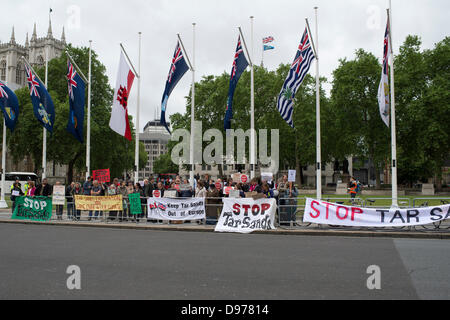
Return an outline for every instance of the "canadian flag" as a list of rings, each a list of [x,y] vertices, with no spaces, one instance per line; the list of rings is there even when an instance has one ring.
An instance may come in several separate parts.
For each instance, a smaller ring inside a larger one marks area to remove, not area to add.
[[[123,52],[121,51],[120,63],[119,64],[119,69],[114,96],[110,122],[110,128],[114,131],[123,136],[130,141],[132,140],[131,131],[128,118],[128,99],[135,76],[128,64],[125,57]]]

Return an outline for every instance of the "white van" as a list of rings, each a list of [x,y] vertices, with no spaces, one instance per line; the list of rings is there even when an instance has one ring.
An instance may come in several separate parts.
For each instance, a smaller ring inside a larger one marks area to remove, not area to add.
[[[21,185],[22,191],[24,191],[24,187],[28,180],[34,181],[36,183],[37,179],[38,181],[38,177],[35,173],[25,172],[9,172],[11,173],[6,173],[5,178],[5,194],[10,194],[11,192],[11,187],[14,183],[18,179]],[[1,174],[0,176],[0,189],[1,187]]]

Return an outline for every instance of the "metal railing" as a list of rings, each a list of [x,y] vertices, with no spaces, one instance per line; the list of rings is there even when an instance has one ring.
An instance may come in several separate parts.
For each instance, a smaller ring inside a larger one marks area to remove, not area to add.
[[[86,221],[108,223],[122,223],[124,222],[142,224],[172,224],[176,222],[166,220],[156,220],[153,218],[148,218],[147,198],[141,197],[142,214],[134,215],[130,213],[130,205],[127,197],[123,197],[124,210],[120,211],[86,211],[76,210],[75,203],[72,197],[66,197],[66,204],[63,206],[53,205],[53,212],[51,220],[68,221]],[[437,230],[441,231],[445,230],[450,232],[450,220],[436,222],[425,226],[380,228],[368,227],[342,227],[330,225],[316,225],[303,222],[303,216],[305,211],[306,197],[286,198],[280,197],[276,198],[278,207],[276,215],[276,223],[277,227],[286,228],[284,227],[295,228],[342,229],[355,230],[359,229],[368,230],[399,230],[430,231]],[[356,206],[370,208],[389,208],[393,198],[356,198],[352,199],[348,197],[336,198],[331,198],[324,197],[323,201],[344,205]],[[218,221],[223,207],[222,198],[209,198],[205,198],[206,219],[200,220],[190,220],[201,225],[215,225]],[[424,197],[415,199],[405,198],[398,198],[399,208],[413,208],[433,206],[438,206],[450,203],[450,197],[446,198],[428,198]],[[187,198],[176,198],[179,199],[189,199]]]

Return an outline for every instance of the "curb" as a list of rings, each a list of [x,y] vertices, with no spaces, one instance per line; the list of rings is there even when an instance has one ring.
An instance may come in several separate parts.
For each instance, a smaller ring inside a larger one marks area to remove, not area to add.
[[[341,237],[353,237],[376,238],[392,238],[415,239],[432,239],[445,240],[450,239],[450,233],[434,232],[397,232],[375,231],[367,231],[327,230],[304,230],[276,229],[278,230],[258,231],[253,232],[253,234],[300,236],[318,236]],[[128,224],[85,223],[81,222],[76,223],[70,222],[42,222],[11,220],[6,220],[0,219],[0,223],[5,224],[39,225],[48,226],[78,227],[87,228],[117,229],[126,230],[166,231],[189,232],[207,232],[214,233],[214,227],[210,227],[162,225],[158,225],[152,226],[148,225]]]

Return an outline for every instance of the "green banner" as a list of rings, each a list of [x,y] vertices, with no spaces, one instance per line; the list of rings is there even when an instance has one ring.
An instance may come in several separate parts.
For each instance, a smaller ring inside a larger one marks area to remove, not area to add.
[[[140,194],[139,193],[135,193],[133,194],[129,194],[128,197],[130,205],[130,213],[133,215],[137,215],[142,214],[142,207],[141,203]]]
[[[42,221],[44,222],[50,220],[52,215],[52,199],[48,197],[18,197],[15,202],[16,206],[13,214],[11,219],[22,220]]]

